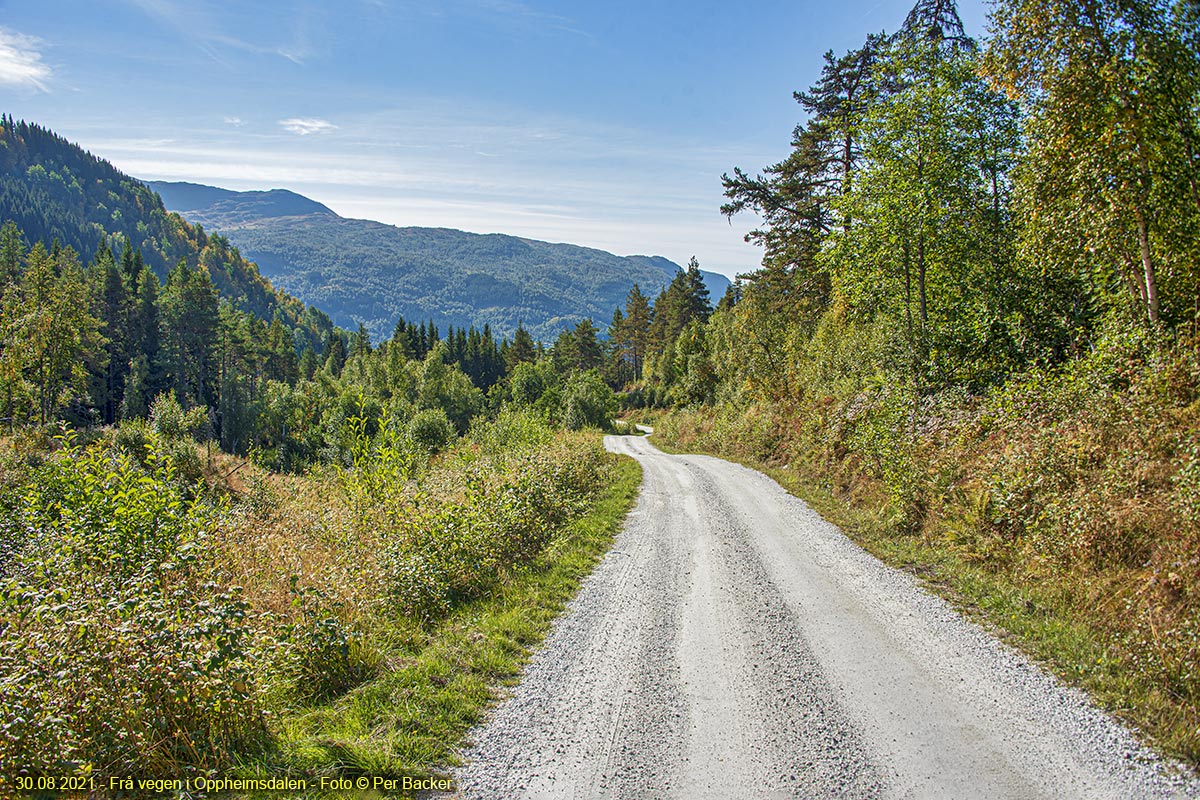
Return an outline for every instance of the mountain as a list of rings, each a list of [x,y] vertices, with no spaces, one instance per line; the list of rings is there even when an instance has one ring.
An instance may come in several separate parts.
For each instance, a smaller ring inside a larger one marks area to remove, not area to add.
[[[597,249],[541,241],[500,234],[475,234],[447,228],[397,227],[373,221],[343,218],[319,203],[285,190],[237,192],[194,184],[150,182],[168,208],[229,238],[274,284],[329,313],[336,324],[349,328],[364,324],[376,340],[390,336],[397,319],[431,320],[440,326],[490,326],[498,336],[512,336],[520,322],[536,338],[545,340],[589,317],[603,327],[635,282],[651,297],[670,281],[680,266],[665,258],[654,256],[619,256]],[[714,273],[703,273],[715,304],[729,284],[728,278]]]
[[[150,187],[159,193],[164,206],[183,215],[192,222],[213,229],[233,227],[260,219],[315,214],[323,214],[333,217],[337,216],[332,210],[320,203],[290,191],[281,189],[265,191],[238,192],[204,185],[184,182],[151,182]]]
[[[270,322],[277,316],[297,333],[297,346],[311,345],[320,352],[324,338],[332,328],[328,317],[276,288],[222,236],[210,235],[165,208],[158,195],[147,186],[46,128],[6,116],[0,117],[0,222],[12,220],[31,242],[57,243],[73,248],[86,263],[103,245],[120,253],[127,242],[162,281],[181,258],[194,268],[204,267],[221,296],[237,308]],[[282,197],[276,208],[309,208],[320,204],[295,204]]]

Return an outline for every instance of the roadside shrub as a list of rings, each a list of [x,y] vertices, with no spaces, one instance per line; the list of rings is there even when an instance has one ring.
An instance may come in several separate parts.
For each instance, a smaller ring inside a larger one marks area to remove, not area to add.
[[[589,371],[573,374],[569,379],[564,391],[564,405],[563,424],[570,430],[580,430],[587,427],[602,429],[606,429],[610,426],[616,404],[612,391],[594,369]]]
[[[21,492],[22,504],[0,524],[0,536],[10,540],[19,530],[24,537],[0,591],[0,706],[7,710],[0,732],[0,763],[19,766],[31,775],[51,775],[86,771],[97,777],[134,774],[167,778],[227,767],[234,752],[251,750],[265,731],[250,686],[251,654],[246,604],[237,592],[204,579],[209,572],[207,535],[217,511],[185,496],[176,482],[170,459],[152,447],[146,457],[153,469],[145,471],[129,455],[99,447],[79,448],[68,437],[61,452],[30,477]]]
[[[565,524],[582,513],[596,490],[603,482],[604,452],[595,438],[559,433],[547,446],[503,458],[498,455],[471,462],[453,472],[434,476],[433,484],[461,486],[458,493],[430,490],[419,506],[400,518],[399,527],[384,557],[390,599],[403,614],[428,623],[446,615],[455,604],[487,592],[513,570],[534,562]]]
[[[878,478],[886,489],[895,527],[900,532],[916,532],[922,524],[925,513],[928,463],[923,463],[919,450],[921,441],[918,427],[926,417],[919,409],[911,393],[893,385],[869,398],[866,408],[855,424],[849,442],[850,448],[871,467],[874,477]]]
[[[291,621],[277,626],[273,632],[271,674],[284,701],[304,705],[320,703],[337,697],[374,676],[379,668],[378,657],[365,646],[361,637],[349,629],[344,622],[339,604],[329,602],[325,594],[316,588],[299,585],[298,575],[289,578],[289,588],[297,616]]]
[[[477,419],[469,432],[469,438],[477,444],[485,454],[494,455],[514,454],[544,446],[552,440],[554,433],[543,417],[528,409],[518,409],[506,408],[500,412],[494,420]]]
[[[407,437],[414,447],[429,455],[444,450],[455,437],[455,431],[445,412],[440,408],[428,408],[416,412],[407,423]]]

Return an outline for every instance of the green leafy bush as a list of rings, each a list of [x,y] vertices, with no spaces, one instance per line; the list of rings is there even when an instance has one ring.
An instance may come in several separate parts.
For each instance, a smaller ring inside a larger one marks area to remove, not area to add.
[[[407,423],[407,439],[420,451],[431,454],[444,450],[455,437],[455,431],[445,412],[440,408],[428,408],[415,413]]]
[[[150,410],[150,424],[156,433],[168,440],[178,440],[188,438],[207,438],[211,432],[211,422],[206,408],[198,406],[185,411],[171,392],[159,394],[152,404]]]
[[[295,619],[280,625],[273,631],[271,645],[272,653],[270,678],[280,690],[284,701],[306,705],[330,700],[371,678],[379,670],[378,658],[366,647],[361,637],[349,629],[342,618],[342,610],[338,604],[330,602],[323,592],[316,588],[299,585],[298,575],[289,578],[289,588],[296,613]]]
[[[126,454],[95,446],[83,450],[68,437],[61,452],[20,486],[21,503],[0,522],[0,538],[19,543],[0,591],[0,707],[7,709],[0,731],[0,763],[19,766],[29,774],[61,775],[69,771],[167,778],[229,766],[232,752],[251,750],[265,732],[251,686],[251,660],[247,607],[237,591],[208,581],[207,538],[216,510],[186,497],[176,482],[171,460],[152,446],[146,456],[149,472]]]
[[[571,375],[564,390],[564,401],[563,424],[570,430],[580,430],[587,427],[605,429],[610,426],[616,405],[613,392],[595,370],[584,372],[578,372]]]
[[[478,419],[469,431],[469,438],[477,444],[485,454],[493,455],[514,454],[548,445],[553,438],[553,431],[544,418],[529,409],[504,408],[494,420]]]
[[[594,437],[559,433],[546,447],[495,453],[435,477],[433,481],[460,486],[459,492],[432,491],[400,518],[398,531],[390,539],[385,558],[389,596],[404,614],[427,622],[442,617],[457,603],[488,591],[510,571],[535,561],[565,523],[579,515],[603,481],[604,453]],[[538,436],[536,427],[513,416],[502,419],[494,436],[495,441],[518,438],[515,429],[524,428],[523,436]],[[478,431],[479,438],[490,439],[493,435]]]

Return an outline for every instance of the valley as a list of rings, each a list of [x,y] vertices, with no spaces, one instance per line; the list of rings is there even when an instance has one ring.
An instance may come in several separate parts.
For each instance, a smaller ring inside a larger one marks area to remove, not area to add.
[[[489,327],[498,338],[512,337],[520,324],[537,340],[548,341],[587,318],[603,325],[634,284],[653,296],[663,289],[682,267],[664,258],[647,256],[616,256],[600,250],[494,234],[481,235],[445,228],[397,227],[369,220],[344,219],[320,204],[282,189],[266,192],[233,192],[195,185],[150,182],[147,187],[160,194],[166,207],[208,230],[228,237],[276,286],[328,313],[337,325],[351,330],[363,323],[376,341],[391,335],[398,318],[432,322],[439,327]],[[731,283],[721,274],[702,272],[712,297],[719,298]]]
[[[293,796],[472,797],[1200,797],[1200,7],[1194,2],[1044,0],[851,2],[818,10],[784,4],[722,4],[698,14],[654,5],[462,3],[433,7],[370,1],[333,14],[319,4],[76,4],[69,13],[15,0],[0,27],[0,612],[0,797]]]

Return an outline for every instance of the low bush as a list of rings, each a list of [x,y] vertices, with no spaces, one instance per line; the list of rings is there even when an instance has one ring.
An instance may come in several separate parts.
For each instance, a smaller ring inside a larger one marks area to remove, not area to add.
[[[579,430],[590,427],[605,430],[609,428],[616,408],[616,402],[612,391],[595,370],[584,372],[578,372],[571,375],[564,390],[563,409],[563,424],[570,430]]]
[[[603,450],[594,438],[576,434],[555,434],[548,445],[536,450],[520,449],[519,442],[548,435],[528,418],[503,417],[492,432],[477,432],[476,436],[496,448],[502,440],[509,446],[430,478],[435,484],[460,486],[457,492],[431,492],[399,519],[395,535],[390,537],[385,555],[389,594],[401,612],[427,622],[440,618],[455,604],[488,591],[509,571],[534,561],[562,526],[581,512],[603,481]]]
[[[379,658],[367,647],[362,637],[350,629],[344,620],[345,611],[338,602],[331,603],[325,593],[316,588],[301,585],[297,575],[288,578],[294,613],[289,620],[278,625],[271,631],[269,668],[263,677],[269,684],[267,693],[276,695],[276,702],[282,704],[311,705],[335,698],[374,676],[379,668]]]
[[[19,487],[20,503],[2,518],[0,538],[17,544],[0,591],[0,707],[7,709],[0,732],[0,764],[17,765],[30,775],[62,775],[70,772],[171,778],[229,766],[233,752],[252,750],[266,731],[251,688],[252,661],[246,604],[237,590],[210,582],[208,537],[217,511],[185,496],[175,479],[170,460],[151,446],[145,458],[153,466],[148,472],[128,455],[97,445],[84,449],[67,438],[61,450]]]
[[[428,454],[436,453],[445,449],[456,436],[453,426],[443,410],[439,408],[431,408],[418,411],[408,421],[406,431],[408,439],[416,449]]]

